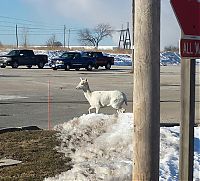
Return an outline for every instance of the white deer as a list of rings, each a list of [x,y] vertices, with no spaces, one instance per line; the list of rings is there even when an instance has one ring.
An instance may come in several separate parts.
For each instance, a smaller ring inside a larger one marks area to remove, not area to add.
[[[103,107],[110,106],[117,110],[117,113],[121,113],[125,112],[125,110],[122,106],[124,102],[127,106],[127,99],[125,94],[124,93],[117,90],[111,91],[91,91],[89,87],[88,81],[89,80],[80,78],[81,80],[76,89],[82,89],[86,98],[88,101],[91,107],[88,110],[89,114],[90,114],[92,109],[96,109],[96,113],[99,113],[99,109]]]

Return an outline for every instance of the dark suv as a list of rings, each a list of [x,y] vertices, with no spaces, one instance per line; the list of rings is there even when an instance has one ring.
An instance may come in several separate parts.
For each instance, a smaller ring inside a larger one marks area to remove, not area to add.
[[[8,53],[8,54],[1,56],[0,57],[0,64],[1,68],[5,68],[7,66],[11,66],[13,68],[18,68],[18,66],[24,65],[30,68],[34,65],[37,65],[39,69],[40,68],[43,68],[46,63],[48,62],[48,58],[47,55],[35,55],[33,51],[34,50],[13,50]]]

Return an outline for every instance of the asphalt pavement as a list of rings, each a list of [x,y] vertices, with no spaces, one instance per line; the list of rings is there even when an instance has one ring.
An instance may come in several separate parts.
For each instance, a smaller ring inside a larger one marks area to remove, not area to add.
[[[48,129],[48,116],[50,114],[51,127],[60,124],[80,116],[88,112],[89,105],[83,94],[83,92],[75,89],[80,80],[79,77],[87,78],[89,82],[91,90],[118,90],[122,91],[127,95],[128,101],[128,106],[124,106],[128,112],[132,112],[133,100],[132,92],[133,90],[133,75],[131,72],[131,67],[119,67],[115,66],[110,70],[101,69],[90,71],[82,70],[78,71],[72,70],[68,71],[60,70],[55,71],[47,68],[43,69],[20,67],[17,69],[8,68],[0,69],[0,127],[17,127],[34,125],[44,129]],[[180,119],[180,66],[165,66],[161,68],[161,123],[165,123],[174,124],[179,123]],[[197,69],[196,98],[196,117],[195,121],[199,123],[200,121],[199,107],[200,101],[199,90],[199,69]],[[117,112],[111,108],[100,109],[100,113],[109,114],[113,114]],[[50,109],[48,109],[48,89],[50,92]],[[50,90],[49,88],[49,81],[50,83]],[[50,110],[49,114],[48,114],[48,110]]]

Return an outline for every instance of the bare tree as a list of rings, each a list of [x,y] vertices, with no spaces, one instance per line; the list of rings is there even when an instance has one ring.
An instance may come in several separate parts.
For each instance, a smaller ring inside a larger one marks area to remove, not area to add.
[[[79,41],[80,41],[82,45],[95,46],[93,47],[98,48],[99,44],[99,42],[103,40],[104,38],[108,37],[112,37],[112,30],[110,25],[108,24],[99,24],[92,30],[91,30],[87,28],[79,31],[78,35],[79,37]]]
[[[54,34],[46,41],[46,45],[52,47],[54,46],[54,42],[56,41],[56,35]]]
[[[62,43],[56,40],[56,35],[54,34],[46,41],[46,45],[53,48],[54,47],[62,46]]]
[[[28,41],[29,31],[27,27],[23,27],[21,31],[22,39],[22,45],[23,47],[27,47],[28,45]]]

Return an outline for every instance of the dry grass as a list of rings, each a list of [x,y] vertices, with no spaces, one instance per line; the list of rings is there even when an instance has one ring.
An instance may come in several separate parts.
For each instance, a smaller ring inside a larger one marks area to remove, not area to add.
[[[55,149],[56,145],[60,145],[55,135],[57,133],[54,131],[18,131],[20,132],[4,133],[0,135],[0,158],[9,158],[19,160],[23,163],[13,166],[1,167],[0,170],[0,180],[12,181],[17,180],[22,180],[20,181],[28,180],[32,180],[37,181],[42,180],[46,177],[51,177],[64,171],[71,169],[72,167],[71,159],[64,157],[64,154],[58,153]]]

